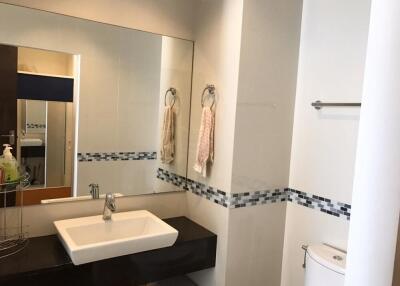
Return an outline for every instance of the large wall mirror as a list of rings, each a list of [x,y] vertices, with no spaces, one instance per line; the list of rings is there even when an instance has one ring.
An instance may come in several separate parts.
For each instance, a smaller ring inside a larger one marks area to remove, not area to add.
[[[51,13],[0,3],[0,135],[0,143],[13,145],[13,155],[17,158],[22,172],[29,174],[30,187],[24,191],[24,204],[45,204],[104,197],[105,193],[112,192],[119,196],[136,195],[175,191],[180,189],[165,180],[165,174],[171,173],[178,178],[185,178],[187,174],[188,144],[192,75],[193,42]]]

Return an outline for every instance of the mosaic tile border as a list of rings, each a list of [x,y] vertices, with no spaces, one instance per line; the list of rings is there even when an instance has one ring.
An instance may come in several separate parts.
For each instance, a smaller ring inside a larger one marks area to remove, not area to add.
[[[268,190],[242,193],[236,193],[232,194],[231,207],[234,208],[245,207],[265,204],[272,203],[285,202],[287,199],[287,195],[284,189],[276,189],[272,191]]]
[[[190,179],[187,179],[186,184],[183,188],[187,191],[189,191],[196,195],[197,195],[211,201],[224,207],[230,207],[230,195],[223,191],[218,189]]]
[[[186,184],[186,178],[182,176],[178,175],[163,169],[162,168],[158,168],[157,171],[157,178],[164,181],[168,183],[170,183],[178,187],[182,187],[183,188]]]
[[[227,208],[239,208],[260,205],[271,203],[284,202],[287,197],[284,189],[269,190],[253,192],[237,193],[227,193],[223,191],[207,185],[188,179],[186,190],[191,192],[206,199],[223,206]]]
[[[221,190],[204,184],[172,173],[159,167],[157,171],[157,178],[175,185],[175,186],[183,188],[183,189],[227,208],[238,208],[259,205],[263,204],[281,202],[286,201],[287,196],[284,189],[277,189],[273,191],[266,190],[249,193],[250,192],[242,193],[227,193]]]
[[[46,128],[46,124],[38,124],[30,123],[26,123],[26,128],[35,129],[41,129]]]
[[[319,211],[329,215],[350,220],[351,214],[351,205],[330,199],[289,188],[281,189],[258,191],[254,192],[236,193],[231,194],[210,186],[204,184],[172,173],[159,167],[157,171],[157,178],[175,185],[213,202],[228,208],[239,208],[266,204],[271,203],[285,202],[286,201]]]
[[[345,218],[346,220],[350,220],[351,214],[351,205],[319,196],[311,194],[288,188],[287,187],[286,192],[288,197],[288,201],[308,208],[315,209],[322,212],[336,217]]]
[[[99,152],[95,152],[93,153],[78,153],[78,162],[89,162],[112,161],[123,161],[144,160],[156,160],[157,158],[157,152],[105,152],[101,153]]]

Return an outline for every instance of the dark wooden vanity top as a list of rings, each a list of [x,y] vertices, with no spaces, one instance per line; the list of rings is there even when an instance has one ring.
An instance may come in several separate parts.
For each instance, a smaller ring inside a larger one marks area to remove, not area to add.
[[[178,239],[173,246],[94,262],[76,266],[72,262],[56,235],[31,238],[27,247],[15,255],[0,259],[0,285],[58,285],[82,285],[86,286],[95,285],[139,285],[153,281],[197,271],[215,266],[217,236],[203,227],[184,217],[177,217],[163,220],[179,231]]]

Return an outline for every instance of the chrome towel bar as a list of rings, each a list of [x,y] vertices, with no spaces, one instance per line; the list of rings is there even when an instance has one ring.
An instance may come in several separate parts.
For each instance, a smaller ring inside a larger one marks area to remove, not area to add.
[[[319,110],[323,107],[360,107],[361,105],[361,103],[328,103],[319,101],[316,101],[311,103],[311,105],[317,110]]]

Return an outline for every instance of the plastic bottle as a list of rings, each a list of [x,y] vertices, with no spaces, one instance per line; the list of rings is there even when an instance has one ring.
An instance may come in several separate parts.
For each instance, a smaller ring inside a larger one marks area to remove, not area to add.
[[[20,178],[19,173],[18,163],[14,156],[13,156],[11,152],[12,148],[9,144],[4,144],[3,147],[4,147],[3,154],[0,158],[0,168],[3,170],[4,174],[3,173],[5,183],[10,182],[16,181]]]

